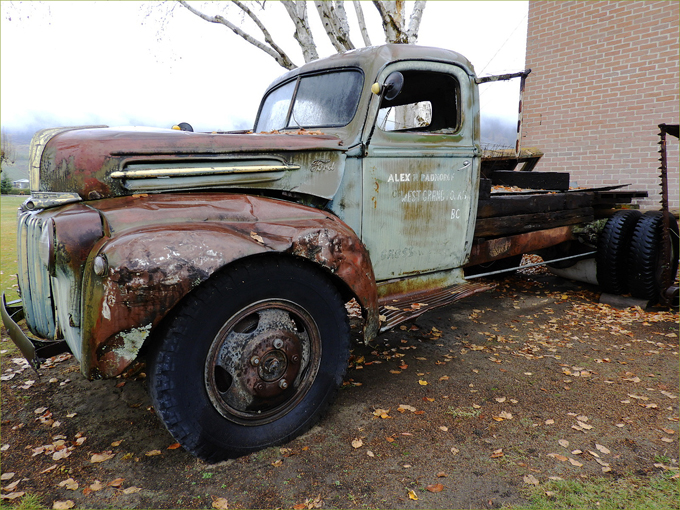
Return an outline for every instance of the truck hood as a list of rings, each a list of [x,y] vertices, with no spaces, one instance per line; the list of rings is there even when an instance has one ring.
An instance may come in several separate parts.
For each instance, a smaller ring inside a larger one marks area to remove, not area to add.
[[[331,198],[337,189],[344,165],[344,148],[339,137],[300,130],[292,134],[272,133],[197,133],[165,129],[88,127],[84,128],[61,128],[41,131],[34,136],[31,149],[31,188],[33,192],[53,192],[77,194],[83,201],[148,192],[212,188],[268,188],[293,191]]]

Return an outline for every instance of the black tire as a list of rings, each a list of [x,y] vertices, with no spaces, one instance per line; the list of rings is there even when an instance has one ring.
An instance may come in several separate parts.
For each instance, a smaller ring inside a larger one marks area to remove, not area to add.
[[[598,244],[596,256],[596,272],[598,282],[603,292],[611,294],[624,294],[628,292],[628,279],[629,245],[636,226],[642,215],[639,210],[626,210],[615,213],[607,222],[598,239]]]
[[[662,290],[662,273],[664,264],[670,265],[671,275],[675,277],[678,267],[678,224],[674,217],[670,217],[669,229],[671,240],[671,247],[668,260],[662,260],[662,252],[663,218],[661,212],[656,211],[645,213],[636,225],[631,241],[629,257],[629,270],[630,274],[629,283],[630,292],[634,297],[651,301],[655,303],[658,299]]]
[[[342,298],[325,274],[319,269],[299,260],[266,258],[237,263],[227,271],[200,286],[185,300],[164,329],[164,333],[151,351],[149,366],[149,388],[153,405],[168,430],[187,451],[209,462],[215,462],[286,442],[303,433],[316,423],[331,402],[343,380],[349,356],[350,329]]]

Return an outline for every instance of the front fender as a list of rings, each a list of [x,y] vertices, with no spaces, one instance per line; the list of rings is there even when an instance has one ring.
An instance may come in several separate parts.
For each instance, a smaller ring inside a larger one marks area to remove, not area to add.
[[[102,212],[111,230],[111,236],[101,241],[88,260],[85,273],[83,309],[84,319],[81,370],[87,377],[113,377],[123,372],[134,360],[151,331],[185,295],[216,272],[235,260],[266,253],[279,253],[305,258],[325,268],[348,287],[366,312],[365,335],[368,340],[376,335],[379,327],[376,286],[369,255],[355,233],[339,219],[316,209],[266,198],[239,195],[201,194],[202,205],[182,210],[182,200],[168,202],[168,195],[145,196],[135,203],[135,210],[110,208]],[[95,275],[93,266],[96,256],[106,261],[106,272],[100,276]],[[224,212],[231,209],[240,213],[231,216]]]

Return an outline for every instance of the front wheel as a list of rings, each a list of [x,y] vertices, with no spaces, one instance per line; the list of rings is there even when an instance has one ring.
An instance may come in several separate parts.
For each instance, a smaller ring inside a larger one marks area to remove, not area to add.
[[[235,266],[195,290],[182,304],[151,354],[149,376],[151,398],[157,412],[170,432],[185,449],[202,459],[212,462],[242,455],[288,441],[308,430],[320,417],[331,401],[345,374],[349,352],[349,324],[341,296],[321,270],[294,259],[255,259]]]

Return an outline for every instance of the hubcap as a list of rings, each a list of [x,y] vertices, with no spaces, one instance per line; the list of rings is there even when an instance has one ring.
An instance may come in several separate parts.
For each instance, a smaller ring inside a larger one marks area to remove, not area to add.
[[[246,307],[226,322],[214,339],[206,360],[205,371],[205,384],[208,395],[215,409],[229,420],[248,425],[257,425],[273,421],[283,416],[296,406],[310,388],[317,374],[321,357],[321,346],[320,337],[316,323],[306,310],[293,302],[282,300],[265,300]]]

